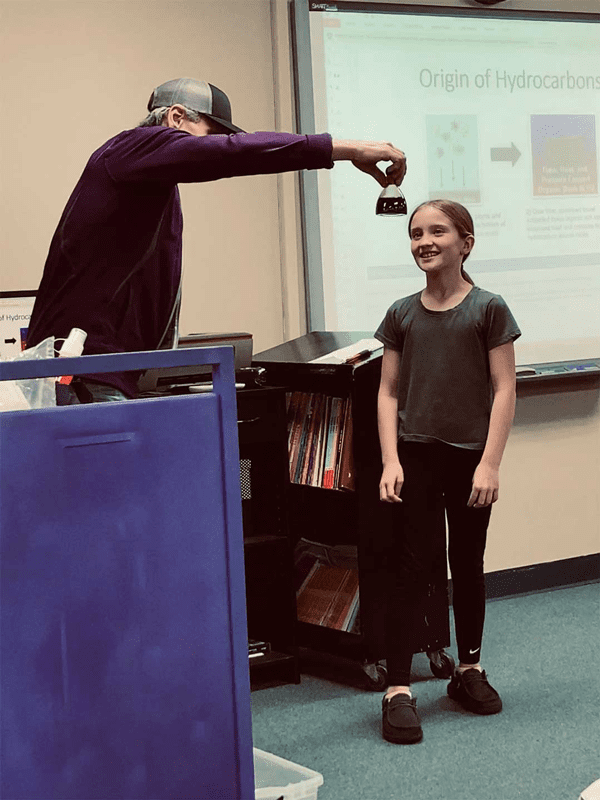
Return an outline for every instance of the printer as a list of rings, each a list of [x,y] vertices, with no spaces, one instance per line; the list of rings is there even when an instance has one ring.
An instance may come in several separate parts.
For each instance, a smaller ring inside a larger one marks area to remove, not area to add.
[[[252,334],[243,332],[233,333],[195,333],[180,337],[177,348],[217,347],[225,345],[234,346],[234,365],[236,376],[236,383],[259,385],[259,373],[265,372],[259,368],[252,368],[253,343]],[[140,394],[153,396],[178,392],[186,392],[194,386],[210,385],[212,377],[211,365],[201,364],[196,366],[178,367],[146,370],[138,379],[138,389]]]

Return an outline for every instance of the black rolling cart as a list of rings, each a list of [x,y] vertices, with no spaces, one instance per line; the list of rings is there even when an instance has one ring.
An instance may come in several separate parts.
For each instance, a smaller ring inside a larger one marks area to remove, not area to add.
[[[293,575],[293,554],[288,532],[288,475],[285,388],[255,385],[255,371],[245,369],[236,373],[236,379],[248,382],[248,388],[238,388],[236,394],[243,529],[249,669],[252,690],[282,683],[298,683],[300,678],[296,640],[296,610]],[[202,397],[211,385],[203,386],[197,368],[160,374],[160,384],[146,393],[149,398],[177,395]],[[157,383],[154,378],[148,382],[153,386]]]
[[[348,433],[339,488],[326,488],[315,479],[310,486],[306,481],[312,467],[304,468],[304,483],[295,481],[300,475],[298,448],[292,446],[292,433],[288,439],[291,481],[288,488],[289,533],[296,555],[295,588],[298,594],[297,644],[310,651],[344,659],[361,666],[368,688],[384,689],[388,681],[384,653],[385,574],[397,507],[380,502],[378,486],[381,472],[381,460],[377,428],[377,395],[381,371],[381,349],[352,364],[313,363],[315,359],[371,337],[371,332],[313,332],[255,355],[253,364],[264,369],[266,384],[286,388],[289,424],[299,427],[303,401],[314,410],[313,416],[332,415],[330,402],[313,398],[337,398],[344,404],[348,414],[338,416]],[[433,675],[441,678],[450,677],[455,663],[444,649],[450,642],[447,579],[445,575],[437,581],[437,590],[432,592],[432,613],[422,641],[422,651],[427,653]],[[341,587],[328,587],[338,600],[332,599],[327,612],[320,617],[314,610],[326,593],[329,574],[340,577]],[[357,586],[355,603],[347,591],[346,616],[335,613],[335,607],[353,578]],[[312,583],[315,587],[315,605],[302,602]],[[319,584],[315,569],[323,572],[324,577]],[[311,555],[321,562],[310,566]],[[302,401],[299,392],[310,399]],[[306,437],[303,446],[310,447]],[[343,448],[339,445],[340,461]]]
[[[283,682],[299,683],[300,679],[296,641],[296,608],[293,584],[293,556],[288,531],[288,477],[285,390],[277,387],[262,387],[237,390],[237,403],[246,587],[246,603],[249,641],[249,659],[252,689]]]

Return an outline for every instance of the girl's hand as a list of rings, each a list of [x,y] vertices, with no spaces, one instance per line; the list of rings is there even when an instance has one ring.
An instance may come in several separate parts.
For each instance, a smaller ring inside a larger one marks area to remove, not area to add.
[[[468,507],[481,508],[486,507],[498,500],[499,486],[499,470],[480,463],[476,469],[473,478],[473,485],[471,494],[468,503]]]
[[[380,492],[380,500],[385,502],[396,503],[401,503],[400,494],[404,480],[403,470],[399,462],[384,466],[379,486]]]

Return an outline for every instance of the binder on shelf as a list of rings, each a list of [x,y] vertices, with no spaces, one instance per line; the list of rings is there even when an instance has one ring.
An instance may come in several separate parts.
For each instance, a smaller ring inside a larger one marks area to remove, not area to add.
[[[297,483],[301,483],[307,444],[309,438],[315,399],[315,393],[309,393],[305,409],[305,412],[300,424],[301,430],[298,447],[298,455],[294,474],[291,478],[292,482]]]
[[[335,629],[348,631],[354,616],[354,609],[358,609],[358,570],[354,568],[345,571],[345,575],[325,617],[322,623],[325,627],[329,627]]]
[[[315,486],[322,486],[323,469],[322,471],[323,452],[326,444],[326,437],[328,428],[327,421],[327,410],[330,403],[330,397],[326,395],[321,395],[322,399],[320,407],[319,424],[319,434],[316,447],[315,458],[312,468],[309,481],[310,485]]]
[[[324,488],[333,489],[335,481],[335,471],[338,449],[338,444],[341,428],[340,416],[343,408],[343,399],[336,397],[331,397],[331,412],[327,436],[327,441],[324,472],[323,482],[322,484]]]
[[[311,574],[316,569],[317,560],[310,552],[306,551],[295,555],[295,584],[297,593],[301,592]]]
[[[354,462],[352,450],[353,444],[353,423],[351,402],[349,398],[346,408],[343,430],[344,431],[343,442],[339,462],[339,476],[337,484],[340,489],[345,489],[353,492],[355,488],[354,475]]]
[[[357,618],[359,607],[359,580],[357,563],[356,548],[352,546],[330,546],[302,539],[298,544],[295,554],[297,590],[297,612],[299,621],[343,631],[358,633]]]
[[[309,399],[309,394],[304,392],[295,393],[297,397],[297,405],[292,409],[292,393],[286,393],[290,398],[288,406],[288,444],[290,475],[290,481],[294,483],[297,465],[300,451],[300,442],[302,435],[303,425],[303,421]]]
[[[358,569],[345,569],[317,561],[297,595],[297,612],[299,621],[343,631],[356,632],[354,628],[359,602]]]
[[[315,464],[315,455],[320,435],[320,430],[321,410],[325,396],[316,393],[313,397],[312,413],[310,418],[308,434],[307,438],[300,483],[310,485],[312,481],[313,472]]]

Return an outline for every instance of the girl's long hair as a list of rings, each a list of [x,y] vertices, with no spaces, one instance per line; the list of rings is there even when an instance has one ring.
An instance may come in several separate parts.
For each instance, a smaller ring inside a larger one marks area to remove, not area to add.
[[[474,225],[473,220],[468,210],[460,204],[454,201],[443,199],[437,199],[424,202],[415,208],[410,217],[408,225],[409,235],[413,218],[417,211],[424,207],[431,206],[441,211],[449,218],[456,228],[460,236],[464,239],[470,235],[474,237]],[[474,282],[465,270],[463,266],[469,255],[468,252],[463,258],[461,266],[461,274],[464,280],[465,280],[474,286]]]

